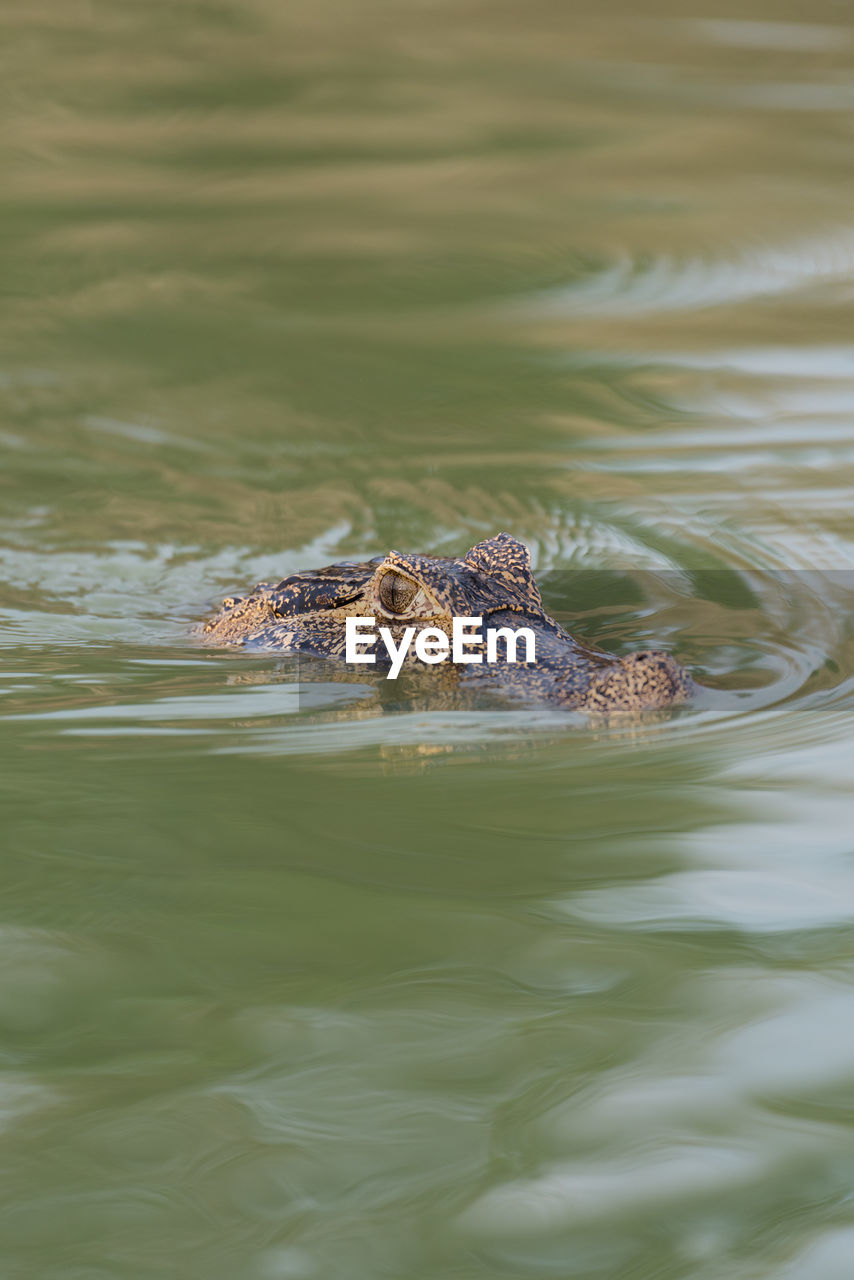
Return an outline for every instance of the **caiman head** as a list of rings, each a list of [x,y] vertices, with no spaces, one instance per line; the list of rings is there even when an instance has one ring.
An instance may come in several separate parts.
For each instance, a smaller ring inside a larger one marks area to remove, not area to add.
[[[465,673],[443,662],[445,679],[494,680],[515,695],[551,702],[566,708],[598,712],[625,711],[672,705],[691,695],[693,686],[685,670],[668,654],[656,652],[633,653],[623,658],[589,647],[569,634],[547,614],[533,576],[528,548],[509,534],[502,533],[472,547],[462,558],[437,558],[394,551],[368,562],[343,562],[317,570],[293,574],[277,583],[259,583],[247,597],[225,599],[222,610],[199,631],[203,643],[213,646],[242,646],[342,658],[346,656],[346,620],[350,617],[373,618],[376,629],[387,627],[397,645],[408,629],[452,632],[454,619],[481,617],[483,630],[528,627],[536,633],[536,660],[499,666],[482,662]],[[376,645],[377,667],[384,657]]]
[[[472,547],[463,558],[437,558],[394,551],[369,562],[343,562],[322,569],[294,574],[276,584],[261,583],[245,598],[226,598],[222,611],[206,624],[201,638],[208,644],[286,649],[335,656],[344,654],[345,621],[348,616],[372,617],[399,639],[407,627],[441,629],[449,633],[455,616],[482,616],[487,627],[490,615],[517,615],[516,625],[524,625],[522,617],[554,626],[546,613],[532,571],[528,547],[505,532]]]

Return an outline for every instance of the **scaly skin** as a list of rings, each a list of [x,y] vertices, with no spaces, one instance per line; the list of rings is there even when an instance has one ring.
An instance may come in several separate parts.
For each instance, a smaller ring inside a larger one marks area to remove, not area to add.
[[[211,646],[233,646],[305,653],[344,659],[346,616],[375,617],[377,626],[386,625],[398,643],[407,627],[441,629],[450,634],[454,616],[482,616],[481,633],[490,627],[530,627],[536,636],[536,662],[507,663],[500,646],[498,662],[460,665],[447,662],[426,669],[410,649],[405,665],[448,678],[449,669],[459,684],[479,683],[527,701],[540,701],[590,713],[634,712],[678,704],[690,697],[694,687],[689,675],[670,655],[659,651],[634,653],[622,658],[588,647],[571,636],[547,614],[532,574],[528,549],[507,533],[477,544],[461,558],[437,558],[394,552],[366,563],[348,562],[292,575],[277,583],[260,583],[246,597],[225,599],[222,610],[198,631],[203,644]],[[380,670],[384,649],[379,642],[374,650]]]

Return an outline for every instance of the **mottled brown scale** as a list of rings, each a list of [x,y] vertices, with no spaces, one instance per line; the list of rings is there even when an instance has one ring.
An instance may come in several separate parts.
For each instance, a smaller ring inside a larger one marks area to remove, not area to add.
[[[439,558],[393,552],[368,562],[347,562],[291,575],[278,583],[259,583],[247,597],[227,597],[220,612],[200,629],[201,642],[213,646],[240,646],[344,658],[346,617],[375,617],[377,626],[388,626],[397,642],[408,628],[438,627],[450,633],[454,616],[482,616],[482,633],[489,627],[533,628],[536,639],[536,663],[506,663],[499,644],[499,662],[481,664],[422,666],[411,647],[406,668],[420,669],[433,680],[452,678],[468,686],[483,685],[531,701],[543,701],[591,713],[631,712],[676,704],[689,698],[694,686],[688,674],[671,655],[657,651],[633,653],[623,658],[588,647],[566,632],[546,611],[533,576],[527,547],[505,532],[476,545],[461,558]],[[368,670],[382,670],[383,645],[376,645],[377,666]],[[357,669],[363,679],[366,667]]]

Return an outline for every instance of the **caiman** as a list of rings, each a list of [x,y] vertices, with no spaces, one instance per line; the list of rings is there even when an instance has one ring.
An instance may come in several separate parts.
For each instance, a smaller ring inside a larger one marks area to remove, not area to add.
[[[530,627],[536,638],[535,661],[508,661],[506,647],[498,649],[496,660],[487,663],[483,644],[483,662],[425,667],[409,648],[406,667],[422,667],[425,673],[452,672],[456,682],[499,690],[514,699],[549,703],[569,710],[590,713],[632,712],[671,706],[688,700],[695,687],[687,671],[666,651],[641,651],[620,657],[586,645],[571,635],[547,613],[534,578],[527,546],[505,532],[473,546],[462,558],[437,558],[394,551],[366,562],[342,562],[324,568],[296,573],[278,582],[261,582],[246,596],[225,598],[221,611],[198,630],[201,641],[208,646],[238,646],[345,659],[345,620],[349,617],[375,618],[377,627],[386,626],[398,644],[407,630],[439,629],[450,635],[455,617],[482,617],[481,629]],[[352,668],[360,677],[382,668],[383,647],[376,644],[377,666]],[[479,652],[476,644],[466,652]]]

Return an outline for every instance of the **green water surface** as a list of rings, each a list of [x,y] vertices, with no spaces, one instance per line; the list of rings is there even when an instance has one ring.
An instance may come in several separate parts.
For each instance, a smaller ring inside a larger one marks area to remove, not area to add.
[[[850,605],[854,576],[854,18],[849,4],[740,4],[444,0],[30,0],[0,12],[0,1128],[0,1276],[9,1280],[846,1280],[854,1273],[854,641]],[[453,555],[505,528],[529,544],[548,606],[573,630],[620,653],[655,645],[677,653],[718,697],[648,723],[599,725],[540,708],[429,708],[335,681],[299,685],[272,655],[202,650],[187,632],[224,594],[285,573],[395,548]]]

